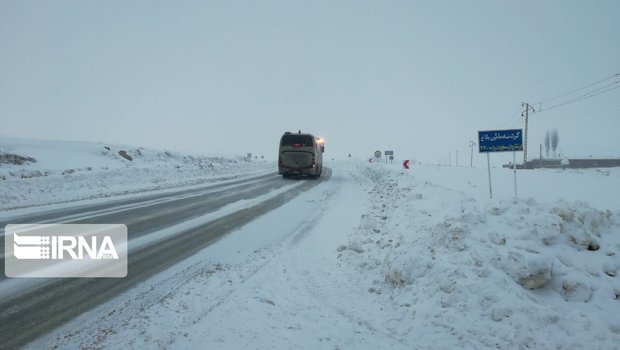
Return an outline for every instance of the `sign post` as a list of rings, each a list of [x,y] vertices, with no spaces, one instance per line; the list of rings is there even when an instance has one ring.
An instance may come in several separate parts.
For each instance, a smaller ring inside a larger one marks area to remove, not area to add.
[[[478,131],[479,149],[479,153],[487,153],[487,159],[489,182],[490,198],[492,198],[491,171],[490,170],[490,157],[489,153],[494,152],[513,152],[513,161],[514,183],[515,198],[517,198],[516,164],[516,151],[523,151],[523,134],[522,129],[510,129],[507,130]]]
[[[514,182],[514,190],[515,202],[516,204],[517,194],[517,185],[516,166],[516,151],[513,151],[513,164]]]
[[[391,156],[388,158],[393,159],[394,151],[388,150],[387,149],[384,153],[384,154],[386,157],[386,163],[387,165],[388,156]]]
[[[492,186],[491,179],[490,162],[490,157],[489,153],[487,153],[487,157],[488,173],[489,184],[490,198],[492,198]]]

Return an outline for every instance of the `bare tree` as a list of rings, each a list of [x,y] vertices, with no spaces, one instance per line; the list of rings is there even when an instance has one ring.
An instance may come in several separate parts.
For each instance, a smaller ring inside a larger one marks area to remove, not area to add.
[[[553,130],[551,134],[551,141],[553,152],[554,158],[556,154],[556,150],[559,142],[559,138],[557,130]]]
[[[548,159],[549,158],[550,140],[550,135],[548,130],[547,130],[544,141],[545,148],[545,152]]]

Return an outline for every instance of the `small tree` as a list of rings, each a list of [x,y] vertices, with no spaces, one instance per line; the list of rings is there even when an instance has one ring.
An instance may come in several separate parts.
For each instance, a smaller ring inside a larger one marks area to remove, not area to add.
[[[544,141],[545,148],[545,152],[548,159],[549,156],[550,140],[550,135],[548,130],[547,130]]]
[[[553,152],[554,158],[556,154],[556,150],[559,142],[559,138],[557,130],[553,130],[551,136],[551,141]]]

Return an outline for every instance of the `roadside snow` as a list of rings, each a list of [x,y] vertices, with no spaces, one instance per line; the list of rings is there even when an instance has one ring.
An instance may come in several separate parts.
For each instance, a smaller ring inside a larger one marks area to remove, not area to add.
[[[515,201],[512,197],[512,175],[507,169],[494,169],[497,185],[497,199],[489,200],[485,169],[414,166],[412,173],[379,164],[345,162],[329,165],[334,171],[330,180],[238,230],[205,250],[29,345],[33,348],[61,347],[150,348],[286,349],[291,348],[369,349],[384,348],[411,349],[619,349],[620,339],[620,209],[616,194],[620,179],[619,169],[564,172],[519,172],[522,197]]]
[[[211,181],[273,171],[274,167],[273,163],[260,160],[249,160],[239,157],[231,158],[185,155],[164,150],[155,150],[138,147],[98,143],[57,141],[44,141],[3,138],[0,141],[0,158],[4,155],[15,155],[36,160],[13,164],[8,161],[0,162],[0,211],[28,207],[131,194],[147,191],[159,190],[200,184]]]
[[[398,171],[376,168],[366,168],[367,176],[376,183],[371,190],[370,212],[363,215],[359,230],[349,235],[348,241],[356,243],[364,253],[343,250],[342,261],[357,268],[359,278],[353,283],[368,286],[368,291],[376,295],[373,301],[391,307],[390,317],[383,320],[383,324],[395,335],[417,348],[595,348],[614,349],[620,345],[620,281],[614,276],[620,267],[620,235],[620,218],[618,210],[598,210],[583,202],[557,201],[551,205],[540,203],[534,199],[489,201],[481,200],[450,188],[463,179],[461,174],[452,174],[457,178],[445,186]],[[581,183],[586,183],[592,178],[585,176]]]

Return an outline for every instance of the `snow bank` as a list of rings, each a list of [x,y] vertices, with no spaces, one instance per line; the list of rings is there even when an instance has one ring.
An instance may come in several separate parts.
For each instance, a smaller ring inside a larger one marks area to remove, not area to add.
[[[23,140],[19,139],[2,138],[0,144],[0,161],[0,182],[0,210],[42,205],[86,199],[105,197],[146,191],[198,184],[214,179],[263,172],[275,169],[273,164],[258,160],[249,161],[241,157],[231,158],[184,155],[180,153],[129,146],[98,143],[79,142]],[[26,160],[14,162],[15,156]]]
[[[452,191],[456,179],[440,185],[425,179],[392,168],[367,166],[361,171],[372,183],[368,211],[360,219],[358,230],[348,236],[349,242],[362,242],[356,251],[342,250],[340,258],[357,270],[353,283],[367,286],[376,303],[390,307],[395,322],[390,322],[393,332],[419,348],[593,348],[616,349],[620,343],[620,280],[616,277],[620,266],[620,211],[595,209],[585,202],[569,202],[559,199],[553,204],[544,204],[534,199],[492,201],[475,199],[462,191]],[[592,178],[585,175],[580,183],[585,184]],[[452,175],[459,178],[458,169]]]

